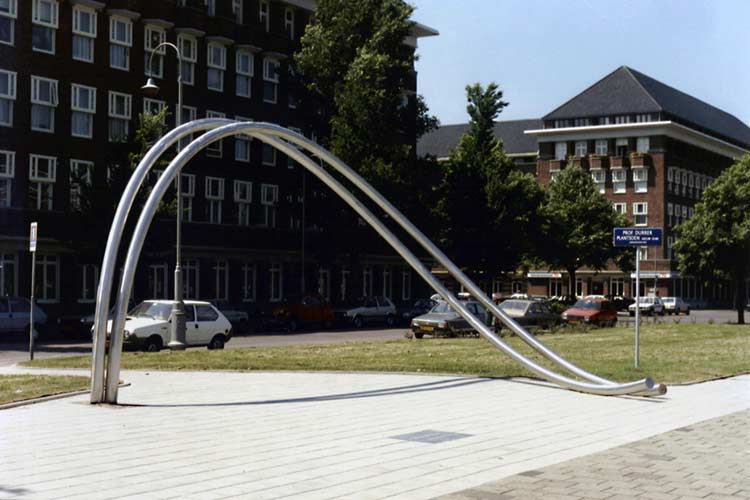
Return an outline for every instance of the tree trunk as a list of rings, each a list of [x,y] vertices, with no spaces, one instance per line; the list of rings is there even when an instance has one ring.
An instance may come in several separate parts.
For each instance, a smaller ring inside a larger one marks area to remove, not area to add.
[[[577,268],[568,268],[567,270],[569,277],[568,300],[575,302],[576,298],[576,274]]]

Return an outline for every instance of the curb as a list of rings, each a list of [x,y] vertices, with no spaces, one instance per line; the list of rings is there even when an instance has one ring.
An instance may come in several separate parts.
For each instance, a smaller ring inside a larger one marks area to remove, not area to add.
[[[30,405],[76,396],[89,393],[90,389],[61,393],[33,398],[4,404],[0,404],[0,411]],[[119,388],[128,387],[132,384],[130,383],[124,383],[119,385]]]

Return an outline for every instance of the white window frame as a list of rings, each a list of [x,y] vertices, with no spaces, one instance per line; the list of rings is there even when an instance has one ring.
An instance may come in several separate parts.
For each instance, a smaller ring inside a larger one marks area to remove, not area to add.
[[[590,172],[592,179],[599,193],[603,194],[605,193],[606,173],[605,169],[597,168],[591,168]]]
[[[151,297],[154,299],[167,299],[169,294],[169,280],[168,267],[166,263],[160,264],[153,264],[149,266],[149,281],[152,286],[151,293]],[[161,294],[158,290],[159,287],[163,289]]]
[[[213,268],[215,277],[214,295],[214,299],[219,300],[228,300],[229,292],[228,294],[229,286],[229,264],[227,260],[223,259],[215,260]],[[223,273],[223,288],[221,285],[222,278],[221,277]]]
[[[218,158],[222,158],[223,154],[223,139],[221,140],[215,141],[209,145],[205,148],[205,152],[207,157]],[[224,118],[226,117],[225,113],[220,112],[211,110],[206,110],[206,118]]]
[[[212,87],[210,84],[210,80],[207,76],[207,89],[218,92],[223,92],[224,88],[227,54],[227,46],[216,41],[211,41],[207,43],[207,74],[211,70],[215,70],[220,77],[220,87]],[[214,55],[214,49],[218,49],[219,60],[215,60]]]
[[[613,188],[613,194],[622,194],[626,193],[627,171],[623,168],[613,168],[611,169]]]
[[[550,176],[549,178],[551,183],[555,182],[556,178],[560,175],[560,170],[558,169],[551,169],[549,172]]]
[[[565,160],[567,156],[567,142],[555,142],[555,160]]]
[[[0,197],[0,207],[10,207],[12,204],[12,193],[13,181],[15,173],[15,151],[0,150],[0,157],[4,158],[0,168],[0,184],[4,184],[4,190],[0,192],[0,193],[4,192],[6,197]],[[0,290],[0,294],[2,294],[3,290]],[[2,258],[2,254],[0,254],[0,259]]]
[[[277,58],[271,57],[263,57],[263,76],[264,84],[263,101],[264,103],[275,104],[278,102],[278,90],[279,82],[280,62]],[[273,100],[266,99],[265,84],[269,84],[273,86],[274,92]],[[269,70],[273,66],[274,71]]]
[[[363,291],[362,295],[366,297],[373,297],[373,271],[371,266],[368,265],[363,267],[363,274],[362,281]]]
[[[648,153],[650,149],[650,137],[637,137],[636,142],[636,152],[641,153]]]
[[[0,126],[13,127],[14,110],[17,92],[17,73],[15,72],[0,69],[0,77],[3,77],[7,79],[7,91],[3,93],[0,93],[0,102],[5,100],[9,101],[9,118],[8,122],[0,122]]]
[[[237,96],[248,98],[251,98],[252,94],[252,81],[254,74],[254,55],[251,51],[243,49],[238,49],[235,55],[236,77],[235,88],[235,92]],[[245,79],[247,82],[247,94],[240,93],[240,87],[239,83],[240,79]],[[246,58],[248,63],[247,68],[243,68],[242,60]]]
[[[60,266],[58,256],[42,255],[36,256],[36,265],[41,267],[37,273],[38,284],[40,288],[37,294],[37,302],[43,304],[51,304],[59,302],[60,292]],[[50,268],[52,268],[55,275],[55,288],[52,292],[51,296],[48,292],[48,284]]]
[[[262,165],[269,166],[276,166],[277,162],[277,151],[275,147],[269,144],[263,143],[261,148],[262,150],[261,160]],[[266,160],[265,155],[265,151],[272,151],[273,155],[273,159],[270,162]]]
[[[384,266],[383,271],[383,275],[382,277],[383,285],[382,289],[383,291],[382,295],[387,298],[391,300],[393,293],[392,294],[393,288],[392,272],[390,268]]]
[[[8,0],[8,9],[5,11],[0,11],[0,18],[8,19],[8,21],[10,28],[10,41],[4,41],[0,40],[0,44],[3,45],[14,46],[15,42],[15,22],[17,18],[17,0]]]
[[[166,102],[161,100],[150,98],[143,98],[143,112],[148,113],[154,115],[158,114],[166,108]]]
[[[635,166],[631,168],[635,194],[636,193],[644,193],[648,192],[648,177],[649,175],[647,166]]]
[[[97,36],[97,10],[83,5],[73,5],[73,39],[71,51],[74,60],[90,63],[94,63],[95,53],[95,40]],[[75,41],[76,37],[81,37],[88,43],[89,47],[90,59],[75,55]],[[81,29],[79,15],[86,15],[91,16],[90,23],[91,31],[85,31]]]
[[[279,194],[279,186],[272,184],[261,184],[261,198],[260,202],[263,208],[264,220],[263,227],[275,228],[276,226]]]
[[[408,268],[404,268],[401,273],[402,277],[402,288],[401,286],[402,294],[402,301],[406,301],[411,299],[411,270]]]
[[[648,202],[634,202],[632,205],[632,209],[634,226],[648,226]],[[639,216],[646,217],[643,221],[639,223],[638,218]]]
[[[71,134],[73,137],[88,138],[93,138],[93,123],[96,110],[96,103],[97,95],[96,88],[73,83],[71,86]],[[88,132],[85,134],[77,134],[73,125],[73,117],[74,113],[80,113],[88,115]],[[89,94],[89,106],[87,107],[82,105],[80,95],[83,91]]]
[[[32,50],[35,52],[50,54],[54,55],[56,51],[56,32],[58,28],[59,14],[59,3],[55,0],[32,0],[32,24],[44,28],[52,30],[51,40],[52,46],[50,51],[40,49],[33,46],[33,40],[32,43]],[[50,5],[51,19],[48,21],[40,18],[39,5],[43,3]]]
[[[207,176],[205,179],[205,197],[208,202],[207,218],[209,223],[216,224],[221,224],[223,219],[223,211],[222,207],[225,194],[225,179],[216,177]]]
[[[55,129],[55,109],[58,103],[58,81],[53,79],[32,75],[31,78],[31,93],[32,113],[31,130],[36,131],[50,133],[54,133]],[[51,108],[51,112],[50,129],[39,128],[34,126],[33,117],[33,109],[35,105]],[[47,101],[41,99],[39,94],[43,83],[50,84],[49,100]]]
[[[181,265],[183,278],[183,297],[186,299],[195,299],[199,298],[200,284],[200,262],[196,259],[189,259],[181,261]]]
[[[237,206],[238,225],[245,226],[250,226],[252,221],[251,218],[252,190],[252,182],[249,181],[235,180],[233,184],[234,200]],[[245,192],[245,196],[243,196],[243,191]]]
[[[627,215],[627,203],[621,203],[617,202],[619,203],[613,203],[613,210],[619,214]]]
[[[215,16],[216,14],[216,0],[204,0],[204,4],[206,7],[206,14],[209,16]]]
[[[243,293],[242,302],[255,302],[257,295],[257,266],[255,263],[245,262],[243,265]]]
[[[35,187],[37,193],[35,206],[37,210],[54,210],[54,187],[56,179],[57,158],[51,156],[30,154],[29,159],[29,187],[32,188],[31,184],[40,184]],[[39,168],[39,160],[47,160],[47,171],[46,175],[40,175]]]
[[[281,263],[275,262],[269,266],[269,302],[280,302],[283,298],[283,267]],[[275,282],[275,278],[278,279],[278,283]]]
[[[195,196],[195,184],[196,176],[192,174],[181,173],[176,179],[181,179],[182,185],[181,184],[182,212],[183,216],[182,220],[185,222],[193,222],[193,200]]]
[[[80,298],[76,301],[79,303],[94,303],[96,300],[96,296],[99,278],[99,267],[94,264],[83,264],[79,266],[81,273],[81,289]],[[91,287],[87,286],[91,283]]]
[[[674,206],[673,202],[668,202],[667,205],[667,226],[669,227],[673,226]]]
[[[259,0],[259,22],[264,25],[265,32],[270,32],[270,5],[268,0]]]
[[[587,155],[588,153],[588,141],[576,141],[575,144],[575,154],[576,156],[580,156],[582,157]]]
[[[181,81],[183,84],[193,86],[195,83],[195,69],[197,61],[198,39],[194,36],[184,33],[180,33],[177,38],[177,45],[180,50],[182,58],[182,77]],[[185,77],[187,73],[188,78]]]
[[[244,19],[243,14],[243,0],[233,0],[232,5],[232,10],[234,17],[235,15],[235,20],[236,24],[243,24]]]
[[[166,46],[163,46],[154,52],[153,58],[151,57],[152,51],[162,43],[166,41],[166,30],[161,26],[150,24],[144,24],[144,76],[162,79],[164,71],[164,56],[166,52]],[[149,60],[153,64],[158,65],[158,72],[152,71],[153,67],[149,65]],[[152,36],[158,36],[158,41],[152,42]]]
[[[70,196],[69,202],[71,210],[80,210],[81,185],[91,186],[94,166],[95,162],[75,159],[71,159],[69,166],[69,174]]]
[[[608,140],[606,139],[597,139],[595,142],[595,154],[600,155],[607,155],[608,153]]]
[[[191,121],[195,120],[197,116],[197,107],[182,105],[182,111],[181,124],[189,123]],[[193,139],[193,134],[190,134],[179,141],[179,149],[182,149],[188,145]]]
[[[249,136],[243,134],[234,136],[235,145],[234,156],[235,161],[246,163],[249,163],[251,158],[251,142]],[[245,122],[253,120],[235,115],[236,120]],[[241,150],[245,156],[237,154]]]
[[[108,138],[109,142],[123,142],[121,141],[112,139],[122,139],[127,140],[129,133],[129,127],[132,111],[132,95],[113,91],[108,91],[108,115],[110,122],[108,132]],[[113,138],[111,134],[112,133],[111,126],[112,120],[117,120],[124,121],[125,127],[125,134],[124,138]],[[125,112],[120,114],[117,110],[117,102],[119,98],[124,99],[124,106]]]
[[[290,7],[285,7],[285,31],[291,40],[295,40],[295,14],[294,9]]]
[[[122,16],[112,15],[109,21],[110,29],[109,40],[110,44],[109,59],[109,64],[111,68],[126,71],[130,71],[130,50],[132,47],[133,23],[131,19]],[[125,66],[122,67],[113,65],[112,50],[112,45],[116,45],[124,48],[125,54]],[[116,37],[117,32],[116,27],[117,23],[122,23],[125,27],[124,39],[121,40]]]

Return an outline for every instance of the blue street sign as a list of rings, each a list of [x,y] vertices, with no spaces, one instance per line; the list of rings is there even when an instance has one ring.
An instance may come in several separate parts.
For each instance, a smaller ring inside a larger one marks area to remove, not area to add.
[[[662,243],[662,228],[614,228],[613,241],[614,246],[632,247],[633,246],[660,246]]]

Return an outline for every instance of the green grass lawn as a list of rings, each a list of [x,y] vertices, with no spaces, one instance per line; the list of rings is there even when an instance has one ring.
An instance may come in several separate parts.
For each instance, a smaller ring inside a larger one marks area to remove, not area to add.
[[[80,376],[57,376],[35,375],[2,375],[0,378],[0,404],[3,404],[45,396],[76,391],[84,390],[89,388],[89,378]]]
[[[395,341],[263,348],[231,349],[216,351],[197,349],[180,352],[140,353],[124,353],[122,369],[172,370],[280,370],[367,371],[454,374],[506,377],[532,375],[483,339],[472,338],[440,339],[425,338],[421,340],[399,340]],[[651,376],[658,382],[675,383],[698,381],[750,372],[750,326],[681,324],[643,325],[641,332],[640,370],[633,368],[633,347],[634,333],[632,328],[595,329],[587,333],[544,334],[537,338],[574,363],[600,376],[622,381]],[[22,363],[27,366],[51,368],[90,368],[89,357],[65,357]],[[547,367],[552,366],[515,337],[506,337],[511,345]]]

